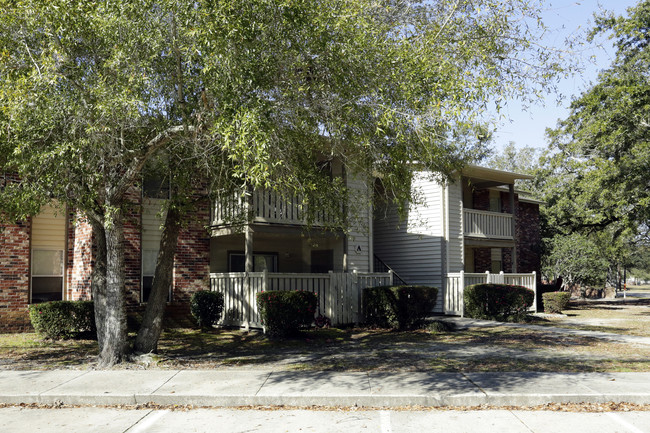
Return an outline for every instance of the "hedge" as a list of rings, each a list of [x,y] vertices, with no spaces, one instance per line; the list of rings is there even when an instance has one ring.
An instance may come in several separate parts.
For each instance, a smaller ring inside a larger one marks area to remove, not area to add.
[[[534,291],[522,286],[499,284],[476,284],[465,288],[464,293],[464,315],[472,318],[503,321],[518,321],[525,317],[534,300]]]
[[[318,300],[316,294],[312,292],[299,290],[300,291],[266,291],[257,294],[257,301],[259,314],[265,329],[265,333],[272,337],[285,337],[297,334],[301,327],[310,326],[314,320]]]
[[[563,310],[567,309],[569,304],[570,298],[570,292],[549,292],[543,294],[543,298],[544,312],[552,314],[557,314],[562,313]]]
[[[436,287],[418,286],[378,286],[380,287],[367,288],[363,289],[362,305],[365,323],[369,326],[404,330],[419,327],[435,306],[438,291]]]
[[[224,302],[223,294],[218,292],[214,292],[202,290],[193,293],[190,299],[190,311],[197,323],[199,327],[203,328],[211,326],[218,321],[221,316],[223,310]]]
[[[96,332],[94,312],[94,305],[92,301],[53,301],[29,305],[29,309],[30,321],[36,332],[43,337],[55,340],[60,339],[68,339],[77,337],[83,334],[87,334],[92,338],[96,338]]]

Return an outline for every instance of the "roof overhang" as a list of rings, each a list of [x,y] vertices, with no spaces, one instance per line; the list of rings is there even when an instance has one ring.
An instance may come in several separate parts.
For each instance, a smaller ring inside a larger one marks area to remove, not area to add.
[[[469,178],[474,186],[478,188],[484,188],[502,185],[513,185],[517,179],[533,179],[533,176],[524,174],[505,171],[482,167],[475,165],[468,165],[463,168],[461,173],[464,177]]]

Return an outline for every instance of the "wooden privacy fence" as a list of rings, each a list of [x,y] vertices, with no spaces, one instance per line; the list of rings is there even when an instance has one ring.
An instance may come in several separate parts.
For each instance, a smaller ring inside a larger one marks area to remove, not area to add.
[[[457,273],[447,273],[445,280],[445,303],[444,310],[445,314],[457,315],[464,316],[464,300],[463,295],[465,287],[476,284],[482,284],[486,283],[516,285],[527,287],[535,292],[535,296],[531,310],[537,312],[536,295],[536,273],[517,273],[509,274],[501,272],[497,274],[488,272],[482,273],[466,273],[461,271]]]
[[[260,272],[248,273],[242,272],[210,273],[210,287],[212,291],[221,292],[224,296],[224,308],[220,324],[229,326],[262,327],[256,301],[258,292],[273,290],[303,290],[316,293],[318,297],[318,314],[329,317],[333,325],[357,323],[361,320],[361,296],[363,288],[392,284],[393,278],[392,272],[382,273],[337,273],[333,272],[316,274],[308,273],[278,273]]]

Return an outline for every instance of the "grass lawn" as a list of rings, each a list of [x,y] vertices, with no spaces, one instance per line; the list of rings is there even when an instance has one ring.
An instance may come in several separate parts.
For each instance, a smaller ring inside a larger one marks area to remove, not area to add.
[[[115,368],[199,369],[242,369],[368,371],[423,371],[446,372],[499,371],[550,371],[573,372],[650,371],[650,346],[637,347],[590,338],[558,335],[529,329],[496,326],[485,328],[472,328],[460,331],[436,332],[424,331],[400,332],[359,328],[339,329],[320,329],[305,331],[297,338],[279,341],[268,339],[258,332],[214,329],[207,332],[185,327],[167,328],[160,339],[159,355],[121,365]],[[0,369],[16,369],[93,368],[97,353],[96,342],[91,340],[43,341],[35,334],[0,334]],[[605,307],[602,314],[609,314]]]
[[[565,317],[549,317],[547,322],[542,324],[577,329],[650,337],[650,299],[638,299],[630,298],[624,302],[618,301],[572,301],[569,309],[564,311]]]

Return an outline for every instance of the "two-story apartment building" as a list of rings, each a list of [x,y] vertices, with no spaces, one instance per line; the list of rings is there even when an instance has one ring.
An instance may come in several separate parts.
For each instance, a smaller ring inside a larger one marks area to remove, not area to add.
[[[208,289],[222,291],[226,297],[226,323],[257,325],[255,294],[264,289],[303,289],[319,292],[321,313],[333,317],[336,324],[359,320],[362,287],[390,283],[394,275],[386,272],[386,265],[407,283],[435,285],[440,288],[438,310],[442,312],[448,293],[446,276],[456,272],[531,272],[539,269],[539,221],[538,202],[520,197],[514,189],[514,181],[526,176],[473,166],[465,168],[455,183],[443,184],[430,180],[422,173],[417,174],[413,187],[421,189],[423,202],[411,207],[405,221],[400,222],[394,208],[369,199],[372,189],[369,180],[346,174],[339,163],[332,161],[332,175],[342,177],[350,191],[349,202],[341,204],[349,216],[347,232],[326,229],[329,216],[326,212],[319,213],[307,226],[304,203],[298,198],[262,190],[225,197],[213,204],[204,202],[190,218],[181,231],[175,256],[173,285],[170,289],[169,306],[185,308],[193,291]],[[62,207],[48,206],[31,219],[2,227],[0,234],[0,331],[28,329],[27,306],[31,303],[61,299],[89,299],[94,252],[92,230],[82,216]],[[146,302],[151,285],[164,214],[160,211],[164,198],[146,187],[131,193],[132,210],[124,220],[126,243],[126,292],[128,309],[137,310]],[[233,216],[233,212],[241,212],[248,217],[243,221]]]

